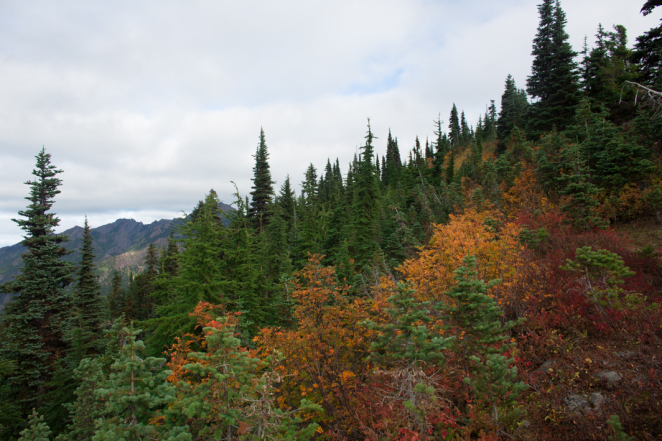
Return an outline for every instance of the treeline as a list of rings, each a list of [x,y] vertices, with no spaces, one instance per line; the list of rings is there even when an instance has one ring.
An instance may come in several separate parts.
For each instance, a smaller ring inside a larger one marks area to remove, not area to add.
[[[656,102],[638,95],[641,86],[661,89],[661,60],[650,55],[662,47],[661,26],[639,37],[633,51],[628,48],[626,28],[598,29],[594,45],[578,54],[569,44],[560,3],[546,0],[539,7],[540,21],[533,48],[534,62],[524,90],[508,75],[499,112],[493,100],[473,126],[454,103],[447,124],[439,117],[434,123],[435,138],[402,150],[390,131],[380,158],[369,121],[363,146],[344,174],[337,159],[320,168],[308,166],[298,196],[289,177],[275,190],[264,130],[259,134],[250,198],[236,191],[233,211],[223,212],[213,189],[189,213],[161,251],[150,245],[143,273],[131,277],[127,286],[115,272],[110,296],[102,299],[94,271],[92,242],[86,222],[79,266],[63,261],[65,237],[53,233],[59,221],[50,210],[61,182],[44,149],[38,155],[27,208],[16,222],[25,232],[22,274],[1,289],[16,294],[1,320],[0,419],[2,439],[170,439],[386,439],[393,440],[481,438],[554,439],[560,429],[570,439],[588,439],[585,431],[574,429],[572,409],[558,407],[565,392],[598,387],[580,375],[576,360],[595,359],[598,348],[646,344],[650,351],[661,351],[659,322],[660,272],[653,247],[638,253],[608,225],[659,214],[662,209],[661,163],[662,121]],[[638,389],[612,393],[605,407],[615,418],[582,420],[597,438],[627,439],[624,431],[659,435],[660,393],[649,393],[657,366],[649,365]],[[567,353],[563,369],[578,371],[576,377],[541,377],[537,365],[560,350]],[[639,401],[619,407],[630,395]],[[656,4],[649,1],[642,11],[649,12]]]

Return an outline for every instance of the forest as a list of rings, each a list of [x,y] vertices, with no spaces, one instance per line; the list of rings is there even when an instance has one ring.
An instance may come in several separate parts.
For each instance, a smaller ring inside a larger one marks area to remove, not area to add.
[[[173,440],[644,440],[662,439],[662,226],[662,25],[640,35],[630,47],[624,26],[601,27],[579,52],[568,43],[566,16],[558,1],[542,0],[532,54],[534,63],[522,89],[509,74],[499,103],[488,101],[485,113],[472,125],[454,103],[447,121],[434,121],[435,139],[400,150],[396,133],[377,141],[368,122],[362,147],[343,173],[338,159],[306,169],[298,194],[289,178],[277,189],[272,179],[265,131],[259,133],[250,195],[235,193],[234,210],[222,210],[217,192],[210,190],[173,231],[166,247],[149,246],[144,270],[125,283],[116,271],[109,295],[102,297],[87,220],[77,261],[64,260],[66,236],[54,233],[60,219],[51,209],[60,190],[59,171],[44,148],[37,155],[26,206],[14,221],[24,232],[21,273],[0,289],[14,296],[0,317],[0,438],[4,440]],[[648,0],[640,12],[650,14],[662,1]]]

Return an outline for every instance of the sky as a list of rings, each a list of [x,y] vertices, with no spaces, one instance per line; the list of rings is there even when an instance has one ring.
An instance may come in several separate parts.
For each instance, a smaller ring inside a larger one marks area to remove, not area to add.
[[[406,156],[416,137],[432,139],[437,116],[446,122],[454,102],[474,126],[491,98],[499,105],[506,76],[511,73],[519,87],[525,87],[531,64],[531,46],[538,24],[537,0],[295,0],[191,1],[155,0],[76,1],[2,0],[0,4],[0,247],[19,242],[23,233],[12,220],[25,205],[36,154],[44,147],[62,173],[63,184],[53,209],[62,220],[58,232],[83,223],[86,215],[93,228],[125,217],[147,222],[188,213],[213,187],[225,203],[234,201],[235,183],[242,197],[250,193],[255,152],[261,127],[265,132],[273,178],[278,190],[288,174],[297,188],[310,162],[319,170],[338,157],[343,174],[362,142],[370,119],[378,155],[384,153],[389,129],[398,139],[402,156]],[[626,26],[630,42],[660,22],[662,8],[644,18],[639,11],[645,0],[565,0],[561,4],[567,15],[567,31],[575,51],[580,51],[586,35],[591,46],[599,23],[609,29],[616,23]]]

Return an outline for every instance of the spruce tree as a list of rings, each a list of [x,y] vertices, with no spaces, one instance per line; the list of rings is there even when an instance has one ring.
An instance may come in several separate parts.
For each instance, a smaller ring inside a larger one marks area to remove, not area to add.
[[[251,193],[251,205],[248,213],[253,222],[254,226],[261,229],[267,222],[267,205],[271,202],[274,193],[273,186],[274,182],[271,178],[270,168],[268,160],[269,156],[265,139],[264,130],[261,129],[260,136],[260,140],[254,157],[256,162],[253,171],[253,184]]]
[[[644,84],[657,90],[662,90],[662,25],[651,29],[638,37],[632,53],[630,57],[631,62],[639,65],[639,70],[641,77],[641,81]],[[646,9],[642,9],[642,12],[646,13]],[[652,7],[648,12],[652,11]]]
[[[44,420],[44,416],[39,416],[34,408],[32,413],[29,417],[28,427],[21,432],[21,435],[18,441],[49,441],[51,431],[48,425]]]
[[[443,169],[445,161],[445,157],[449,149],[448,142],[446,135],[442,130],[442,121],[439,114],[438,120],[434,121],[435,127],[434,135],[436,135],[436,139],[434,143],[435,149],[433,166],[431,176],[432,174],[432,183],[439,186],[443,178]]]
[[[379,199],[373,155],[373,147],[372,142],[374,137],[368,120],[368,130],[365,145],[361,148],[362,152],[357,172],[356,181],[354,185],[354,200],[352,211],[353,236],[350,245],[350,251],[355,260],[357,267],[361,271],[371,264],[378,246],[376,240],[377,233],[378,209]]]
[[[278,202],[282,210],[282,215],[287,227],[288,239],[289,241],[289,235],[292,229],[292,223],[294,219],[296,195],[292,189],[290,179],[288,175],[281,187],[278,198]]]
[[[81,259],[76,275],[78,280],[74,290],[74,304],[77,315],[75,326],[80,329],[86,350],[85,355],[91,355],[98,354],[100,350],[100,341],[102,326],[106,318],[102,306],[101,289],[95,271],[93,242],[87,218],[84,225],[83,237],[80,251]]]
[[[428,426],[425,404],[436,400],[433,386],[421,380],[420,371],[429,367],[443,364],[444,358],[443,351],[448,348],[453,337],[448,338],[441,337],[438,332],[431,330],[429,325],[432,320],[432,307],[430,303],[417,300],[415,290],[401,282],[396,285],[395,292],[387,300],[389,305],[385,312],[386,321],[378,323],[371,321],[363,322],[367,327],[378,332],[370,348],[370,359],[379,366],[398,372],[398,384],[394,384],[395,393],[402,399],[411,416],[412,423],[420,434],[424,434]]]
[[[468,145],[471,141],[472,135],[466,119],[464,111],[462,110],[460,120],[460,133],[461,145]]]
[[[455,104],[453,104],[449,120],[449,130],[448,135],[450,143],[452,149],[454,149],[460,145],[462,140],[461,137],[461,130],[459,118],[457,109]]]
[[[25,211],[19,211],[19,215],[26,219],[13,219],[25,233],[22,244],[27,250],[22,256],[21,274],[1,288],[2,292],[14,294],[13,301],[8,304],[2,317],[4,328],[0,354],[3,360],[13,360],[18,368],[9,380],[14,390],[15,398],[23,407],[24,414],[34,407],[40,407],[48,390],[48,384],[55,372],[57,359],[65,356],[69,346],[66,333],[70,325],[73,304],[71,295],[65,288],[73,279],[73,264],[62,260],[69,252],[62,246],[68,237],[54,233],[60,220],[50,211],[62,180],[56,177],[61,171],[50,163],[51,156],[42,149],[36,157],[36,167],[32,173],[37,179],[25,182],[30,188],[29,204]]]
[[[506,80],[504,92],[501,99],[501,111],[499,115],[497,131],[497,137],[499,140],[498,149],[499,153],[505,152],[507,142],[515,126],[523,129],[526,125],[526,116],[529,105],[524,91],[518,90],[512,75],[509,74]]]
[[[178,246],[176,241],[174,238],[174,229],[170,235],[168,239],[168,243],[166,251],[165,259],[164,272],[168,274],[170,277],[174,277],[178,274],[179,268],[178,258],[179,252]]]
[[[442,302],[437,305],[442,317],[448,335],[456,335],[452,349],[464,358],[467,376],[463,379],[472,389],[479,405],[491,411],[495,422],[519,416],[516,407],[516,398],[527,386],[521,382],[516,382],[517,368],[511,366],[514,360],[503,355],[514,345],[506,342],[508,338],[507,332],[518,323],[511,321],[502,323],[502,312],[494,298],[487,294],[489,288],[497,284],[498,279],[487,283],[477,278],[475,255],[463,258],[463,265],[455,271],[455,284],[446,294],[449,302]]]
[[[402,166],[399,150],[397,143],[397,138],[393,138],[389,129],[389,134],[387,140],[387,146],[385,163],[382,172],[384,186],[394,185],[393,186],[397,185],[399,179],[400,169]]]
[[[561,131],[574,119],[574,109],[579,101],[579,85],[578,70],[574,59],[577,54],[567,41],[569,37],[565,31],[566,18],[558,0],[544,0],[539,7],[540,21],[537,34],[534,40],[532,54],[534,58],[531,75],[527,78],[527,90],[530,96],[539,99],[532,106],[532,115],[527,128],[529,135],[535,138],[549,132],[554,127]]]
[[[123,309],[124,298],[121,285],[121,276],[119,272],[115,269],[112,276],[111,281],[111,289],[108,296],[108,307],[110,318],[113,319],[119,318],[122,313]]]
[[[171,372],[162,368],[166,359],[150,357],[143,358],[141,353],[145,348],[143,342],[135,339],[140,332],[131,326],[123,329],[123,343],[111,368],[111,372],[107,379],[94,391],[98,398],[105,403],[103,418],[97,420],[93,441],[112,441],[124,439],[192,440],[185,427],[176,427],[171,430],[164,426],[150,424],[154,417],[158,418],[163,412],[176,399],[174,387],[166,380]]]

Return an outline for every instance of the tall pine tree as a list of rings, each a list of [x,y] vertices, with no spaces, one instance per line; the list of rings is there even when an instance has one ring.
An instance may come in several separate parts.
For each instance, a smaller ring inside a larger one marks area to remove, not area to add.
[[[34,407],[39,407],[44,404],[44,398],[48,391],[48,384],[56,369],[59,358],[64,357],[69,347],[66,336],[71,320],[72,301],[71,294],[64,288],[73,281],[73,264],[62,260],[68,253],[62,245],[69,238],[54,232],[60,220],[50,211],[62,180],[56,176],[62,172],[50,163],[51,156],[42,149],[36,157],[36,167],[32,173],[37,179],[25,182],[30,188],[30,196],[25,198],[30,202],[25,211],[19,211],[19,215],[25,219],[13,219],[25,233],[22,244],[27,250],[22,256],[23,264],[21,274],[9,283],[2,285],[0,291],[15,294],[13,301],[7,305],[3,319],[4,330],[1,341],[1,358],[15,361],[17,368],[9,380],[14,389],[15,397],[22,405],[25,414]]]
[[[575,108],[579,101],[579,79],[577,65],[574,59],[576,55],[568,41],[568,35],[565,31],[566,18],[558,0],[544,0],[539,7],[540,21],[537,34],[534,40],[532,54],[534,58],[531,75],[527,78],[527,90],[530,95],[539,100],[532,105],[532,113],[527,129],[529,135],[536,139],[556,127],[560,131],[574,120]]]
[[[253,171],[254,175],[252,180],[253,184],[251,194],[252,198],[248,215],[252,220],[255,227],[262,229],[267,222],[268,213],[267,206],[271,202],[274,193],[273,186],[274,182],[271,178],[270,167],[268,161],[269,157],[263,128],[261,129],[260,136],[260,140],[254,157],[256,162]]]

